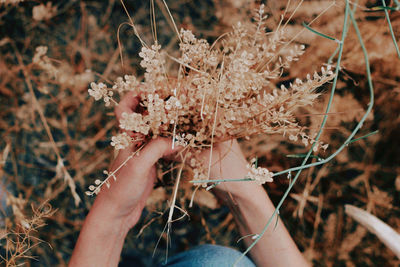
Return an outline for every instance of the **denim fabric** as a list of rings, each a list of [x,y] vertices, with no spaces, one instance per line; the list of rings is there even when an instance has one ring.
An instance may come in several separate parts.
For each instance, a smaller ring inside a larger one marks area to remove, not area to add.
[[[166,267],[231,267],[241,255],[242,253],[236,250],[226,247],[214,245],[203,245],[194,248],[190,250],[180,253],[168,259],[168,263],[160,265]],[[243,257],[239,263],[235,266],[242,267],[255,267],[255,264],[247,257]]]

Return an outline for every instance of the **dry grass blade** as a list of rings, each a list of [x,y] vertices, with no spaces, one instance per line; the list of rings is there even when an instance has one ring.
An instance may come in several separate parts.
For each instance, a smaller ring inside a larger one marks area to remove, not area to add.
[[[386,1],[387,7],[380,1],[349,1],[351,9],[357,9],[356,20],[368,51],[375,88],[375,105],[356,138],[349,141],[350,145],[326,165],[325,160],[350,134],[369,102],[363,56],[356,33],[349,25],[335,96],[329,113],[323,112],[328,102],[327,85],[316,88],[330,79],[315,80],[311,91],[298,90],[307,87],[306,73],[319,72],[318,64],[336,62],[338,42],[321,37],[320,33],[336,38],[341,35],[345,1],[324,0],[268,1],[245,0],[173,1],[163,0],[49,1],[0,0],[0,191],[0,201],[5,203],[7,198],[23,204],[21,210],[11,206],[0,211],[0,257],[4,255],[4,245],[23,253],[15,265],[38,266],[66,266],[83,221],[94,200],[83,193],[94,183],[115,178],[111,173],[103,174],[112,158],[112,143],[117,150],[133,141],[130,136],[117,134],[116,120],[102,104],[88,99],[87,90],[91,81],[109,85],[102,99],[114,106],[130,89],[145,89],[140,104],[143,109],[143,132],[150,128],[144,143],[157,135],[173,139],[174,144],[185,145],[189,155],[178,179],[180,164],[161,161],[157,164],[157,178],[153,203],[147,203],[143,219],[132,232],[139,233],[138,240],[134,234],[127,236],[122,262],[137,252],[145,267],[160,234],[160,246],[153,259],[163,261],[166,247],[172,256],[190,245],[210,242],[211,238],[219,245],[236,246],[237,239],[232,214],[220,207],[207,188],[224,186],[223,181],[208,184],[208,161],[202,164],[196,157],[196,151],[209,149],[222,142],[237,137],[247,159],[258,158],[258,164],[248,164],[256,179],[263,170],[273,174],[274,182],[263,185],[275,204],[294,177],[278,174],[296,165],[307,155],[303,144],[312,142],[324,116],[329,115],[322,139],[328,150],[321,149],[311,155],[322,168],[314,166],[294,185],[290,196],[278,210],[295,241],[315,265],[377,266],[397,266],[400,260],[360,223],[345,223],[352,219],[344,214],[344,202],[365,208],[399,232],[400,210],[396,203],[400,189],[399,134],[400,66],[393,40],[400,33],[399,1]],[[58,211],[46,227],[33,233],[31,246],[16,243],[13,238],[24,240],[23,231],[31,218],[30,203],[43,203],[47,198]],[[236,89],[250,88],[265,69],[270,74],[263,77],[268,83],[258,91],[244,92],[242,99],[224,99]],[[143,45],[147,60],[146,67],[140,65],[144,58],[136,56]],[[84,202],[76,207],[71,192],[76,192]],[[300,107],[296,104],[311,95],[317,98]],[[284,126],[303,131],[304,136],[285,130]],[[170,122],[159,121],[165,114]],[[385,17],[391,21],[393,33],[387,23]],[[173,213],[167,225],[168,211]],[[159,60],[158,64],[151,65],[151,60]],[[156,106],[162,101],[165,109]],[[172,232],[166,230],[172,222]],[[40,241],[50,242],[51,248]],[[291,57],[291,50],[299,56]],[[306,21],[309,29],[301,25]]]
[[[394,252],[400,260],[400,234],[395,231],[395,230],[378,218],[366,211],[356,207],[352,205],[345,205],[345,213],[351,217],[365,227],[371,232],[375,234],[388,248]]]
[[[36,97],[28,71],[24,63],[21,55],[15,45],[13,44],[14,49],[19,63],[22,69],[24,75],[25,81],[34,104],[34,107],[38,113],[42,122],[51,144],[52,148],[55,153],[57,157],[57,164],[56,168],[57,170],[57,174],[62,174],[64,180],[67,184],[75,201],[75,205],[78,206],[81,201],[81,199],[76,191],[76,187],[75,183],[73,179],[64,165],[64,161],[59,150],[59,149],[55,143],[54,138],[52,134],[44,112],[37,98]]]

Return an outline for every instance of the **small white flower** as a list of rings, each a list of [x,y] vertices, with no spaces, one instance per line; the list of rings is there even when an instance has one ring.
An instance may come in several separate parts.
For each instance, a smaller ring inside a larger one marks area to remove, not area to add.
[[[267,182],[273,182],[273,173],[268,170],[268,169],[260,167],[256,168],[255,165],[255,160],[251,160],[252,164],[247,164],[248,173],[246,177],[259,183],[259,184],[263,184]]]
[[[33,7],[32,14],[33,19],[37,21],[45,20],[49,20],[51,18],[55,15],[57,11],[57,7],[53,7],[52,4],[52,2],[47,2],[46,5],[42,4],[41,4],[37,6]]]
[[[113,136],[111,139],[111,145],[115,147],[116,150],[124,149],[128,147],[129,147],[131,141],[131,137],[126,133],[124,132],[117,135],[118,136]]]
[[[140,133],[142,133],[145,135],[147,135],[150,129],[150,127],[144,122],[142,114],[134,113],[129,114],[124,112],[120,121],[120,128],[125,130],[132,131]]]
[[[289,140],[293,141],[297,141],[298,140],[298,136],[296,135],[291,135],[293,134],[289,135]]]
[[[105,96],[107,96],[107,88],[105,84],[101,83],[97,84],[93,82],[90,83],[91,89],[89,87],[88,91],[89,95],[95,98],[96,102]]]
[[[139,83],[135,76],[131,75],[125,75],[124,78],[120,77],[117,78],[115,83],[113,87],[114,90],[118,90],[119,93],[121,93],[125,91],[132,91],[136,89],[138,87]],[[124,80],[125,78],[125,82]]]

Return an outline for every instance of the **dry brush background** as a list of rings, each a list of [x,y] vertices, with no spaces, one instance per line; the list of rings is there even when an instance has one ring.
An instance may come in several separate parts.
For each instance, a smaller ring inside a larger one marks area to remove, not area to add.
[[[131,28],[125,24],[128,20],[120,1],[54,1],[51,5],[43,1],[0,1],[0,173],[1,181],[10,193],[7,197],[8,207],[1,215],[0,250],[3,256],[8,255],[9,265],[24,262],[28,266],[65,266],[70,256],[83,221],[93,199],[84,194],[88,187],[108,166],[113,156],[113,149],[109,145],[111,137],[117,130],[116,122],[104,105],[89,99],[87,91],[90,81],[108,81],[127,74],[143,75],[138,54],[141,47]],[[383,11],[371,11],[370,7],[381,6],[381,1],[359,1],[356,15],[370,58],[376,100],[374,109],[358,136],[379,130],[379,133],[351,144],[330,163],[304,171],[280,211],[280,215],[300,248],[315,266],[397,266],[400,260],[372,234],[344,213],[344,204],[351,204],[369,211],[390,225],[395,231],[400,232],[400,158],[398,154],[400,129],[400,66]],[[343,21],[344,1],[290,1],[283,21],[290,20],[287,26],[287,35],[306,46],[305,54],[281,77],[279,84],[288,84],[296,78],[319,70],[336,48],[337,44],[305,29],[301,24],[320,17],[312,24],[313,29],[339,39]],[[330,145],[328,150],[319,154],[324,158],[340,146],[364,113],[369,100],[364,61],[354,30],[350,27],[344,50],[337,91],[322,140]],[[221,207],[211,195],[203,192],[196,194],[194,208],[187,209],[191,217],[174,223],[170,254],[204,243],[235,246],[238,239],[233,219],[226,207]],[[259,2],[240,0],[214,0],[195,2],[180,0],[167,2],[178,26],[190,29],[198,36],[212,42],[239,20],[248,20],[251,11],[259,6]],[[132,257],[145,264],[150,264],[153,250],[165,224],[167,203],[172,189],[173,179],[160,180],[140,224],[132,230],[126,242],[122,260]],[[275,172],[299,165],[302,159],[286,156],[306,153],[306,148],[280,135],[262,135],[240,142],[248,159],[258,156],[258,164]],[[155,1],[159,41],[167,50],[176,51],[177,41],[161,1]],[[329,84],[321,88],[322,95],[313,107],[302,110],[298,119],[310,129],[319,129],[330,89]],[[126,6],[133,17],[143,39],[150,41],[149,3],[145,1],[125,1]],[[277,25],[288,3],[284,1],[267,1],[266,10],[271,19],[266,28],[273,30]],[[278,202],[290,182],[284,174],[265,186],[274,203]],[[48,65],[36,64],[34,56],[38,46],[47,46]],[[179,200],[182,206],[187,207],[191,196],[192,186],[188,184],[181,188]],[[392,10],[390,17],[397,40],[400,35],[400,13]],[[164,258],[166,245],[164,235],[153,260],[157,261]],[[123,66],[121,63],[118,38],[123,47]],[[82,201],[76,206],[78,197]]]

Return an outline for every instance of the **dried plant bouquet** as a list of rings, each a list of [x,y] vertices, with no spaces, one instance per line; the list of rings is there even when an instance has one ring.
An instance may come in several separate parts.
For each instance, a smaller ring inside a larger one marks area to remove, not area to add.
[[[327,145],[313,139],[296,120],[296,111],[301,107],[312,105],[319,95],[315,89],[335,77],[329,66],[321,69],[321,73],[307,74],[304,80],[298,78],[287,88],[283,85],[277,89],[276,82],[285,70],[304,53],[305,46],[292,43],[286,39],[284,27],[278,27],[274,32],[267,32],[265,25],[267,18],[264,13],[264,4],[256,11],[252,22],[243,23],[239,22],[233,27],[232,31],[221,36],[211,45],[205,39],[197,39],[190,30],[181,29],[179,33],[179,57],[174,57],[163,50],[155,37],[155,43],[149,47],[138,36],[143,46],[139,55],[142,59],[140,65],[145,69],[144,80],[140,81],[135,76],[127,75],[118,78],[113,85],[108,86],[104,83],[92,83],[88,93],[97,100],[103,99],[106,106],[117,105],[116,92],[122,96],[127,92],[134,91],[140,96],[140,112],[122,115],[119,126],[123,132],[113,137],[111,144],[117,150],[126,148],[138,141],[130,133],[140,134],[142,143],[158,136],[172,138],[173,146],[180,145],[185,147],[189,150],[189,161],[192,168],[198,168],[196,155],[202,150],[212,148],[216,143],[237,138],[248,138],[260,134],[283,134],[293,141],[301,140],[306,146],[315,143],[314,149],[322,148],[326,149]],[[253,163],[249,165],[249,174],[247,178],[263,183],[272,181],[272,173],[264,168],[257,168]],[[86,193],[90,195],[97,193],[104,184],[109,185],[107,180],[114,175],[112,173],[103,181],[97,180]],[[171,60],[177,63],[178,75],[170,75],[166,69],[166,60]],[[209,179],[206,170],[195,170],[193,180]]]

